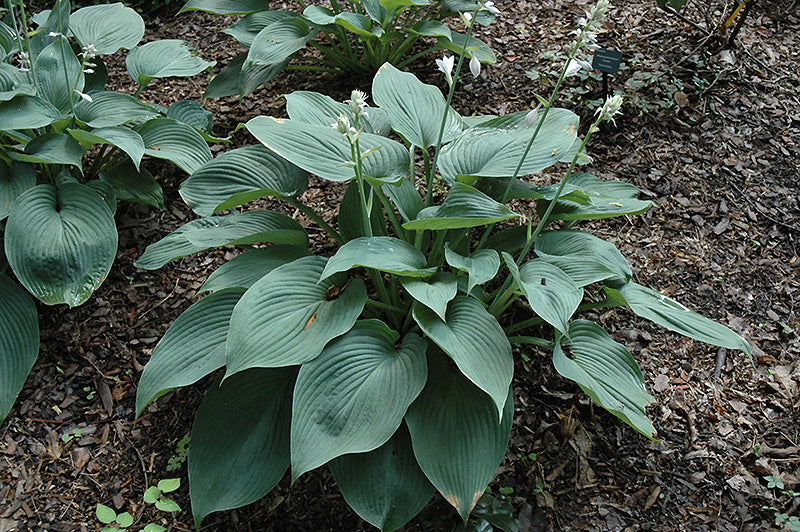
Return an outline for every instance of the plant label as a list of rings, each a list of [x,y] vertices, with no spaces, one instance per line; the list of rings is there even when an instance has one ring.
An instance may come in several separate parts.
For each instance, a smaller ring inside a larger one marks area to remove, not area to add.
[[[618,51],[605,49],[596,49],[592,63],[592,68],[605,73],[614,74],[618,73],[620,66],[622,57],[622,53]]]

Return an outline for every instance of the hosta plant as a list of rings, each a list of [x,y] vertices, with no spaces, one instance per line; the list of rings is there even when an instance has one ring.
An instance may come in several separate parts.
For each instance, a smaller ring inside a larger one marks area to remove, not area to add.
[[[125,64],[141,90],[154,78],[194,75],[212,65],[199,58],[183,41],[155,41],[137,47],[146,27],[140,15],[120,3],[85,7],[71,12],[70,2],[59,0],[51,10],[36,14],[29,23],[24,0],[5,0],[5,16],[0,22],[0,243],[0,369],[0,422],[7,415],[39,352],[37,313],[32,296],[46,304],[81,305],[104,280],[116,256],[118,238],[114,218],[118,198],[161,207],[164,201],[159,184],[146,168],[146,157],[167,159],[190,174],[212,159],[209,147],[210,115],[197,102],[183,101],[166,108],[141,101],[133,95],[105,90],[107,75],[103,57],[123,49],[129,50]]]
[[[193,514],[198,525],[210,512],[242,506],[267,494],[291,467],[291,480],[327,464],[346,501],[361,517],[382,530],[396,530],[414,516],[438,490],[465,521],[473,511],[506,452],[513,415],[514,348],[529,345],[550,349],[557,372],[577,383],[596,403],[648,437],[655,433],[644,407],[652,401],[633,356],[596,323],[585,318],[587,310],[620,307],[704,342],[747,351],[749,346],[732,331],[635,282],[629,264],[614,245],[577,226],[586,220],[641,213],[651,206],[632,185],[576,171],[589,138],[620,109],[621,96],[610,98],[581,140],[576,114],[553,106],[555,94],[538,110],[501,117],[460,115],[449,105],[463,60],[462,53],[454,72],[442,65],[451,84],[447,99],[438,89],[385,63],[373,79],[370,108],[359,90],[344,104],[310,91],[287,95],[288,119],[260,116],[248,121],[245,128],[262,144],[226,152],[193,173],[180,187],[183,198],[200,216],[146,249],[137,265],[152,270],[174,259],[220,245],[238,245],[247,250],[213,272],[200,291],[208,293],[176,320],[156,347],[140,379],[136,408],[139,415],[149,402],[175,387],[188,385],[222,368],[196,414],[189,447],[188,470]],[[329,257],[308,248],[307,229],[286,215],[261,209],[237,211],[237,207],[260,196],[275,196],[303,212],[340,245]],[[345,186],[336,228],[300,201],[310,173]],[[608,5],[602,1],[587,17],[569,57],[585,44]],[[554,185],[539,184],[537,174],[561,161],[568,163],[564,178]],[[526,218],[506,204],[511,200],[533,200],[538,215]]]
[[[199,10],[221,15],[245,15],[224,32],[234,37],[247,51],[239,55],[212,80],[207,89],[206,96],[213,97],[248,94],[287,68],[331,72],[363,73],[372,74],[386,61],[400,67],[435,49],[460,51],[466,42],[467,55],[477,62],[494,63],[496,58],[490,47],[478,38],[451,29],[442,21],[462,11],[470,11],[474,6],[472,0],[355,0],[340,2],[300,4],[304,7],[302,13],[287,11],[270,10],[267,0],[189,0],[181,11]],[[478,17],[481,24],[491,24],[497,11],[490,1]],[[313,49],[303,55],[301,61],[294,61],[306,47]],[[463,25],[456,17],[456,26]]]

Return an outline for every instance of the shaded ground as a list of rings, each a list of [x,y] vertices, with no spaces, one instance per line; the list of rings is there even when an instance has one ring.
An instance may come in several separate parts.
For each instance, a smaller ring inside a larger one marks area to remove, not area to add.
[[[800,498],[784,491],[800,491],[800,365],[797,315],[800,158],[800,112],[797,33],[800,28],[798,2],[757,2],[733,50],[722,49],[719,36],[706,39],[696,28],[656,10],[654,1],[634,0],[613,9],[600,43],[624,52],[625,69],[611,80],[612,88],[629,94],[622,119],[589,146],[597,175],[630,181],[659,206],[644,215],[595,224],[592,230],[614,241],[628,259],[638,280],[735,329],[752,342],[756,365],[742,355],[681,338],[621,311],[595,317],[633,352],[657,401],[650,412],[661,439],[648,441],[593,405],[578,388],[555,374],[548,353],[526,350],[518,360],[515,384],[516,414],[509,451],[492,486],[493,494],[506,493],[520,517],[521,530],[630,531],[770,530],[777,511],[800,516]],[[168,205],[167,212],[122,206],[116,218],[120,229],[119,257],[108,279],[87,304],[77,309],[41,308],[42,354],[12,413],[0,429],[0,532],[100,530],[94,511],[98,502],[135,514],[137,531],[147,522],[159,522],[176,530],[191,530],[185,465],[172,472],[165,470],[180,440],[188,434],[204,385],[177,391],[159,400],[136,426],[132,424],[136,382],[150,351],[170,323],[189,305],[197,287],[231,250],[187,258],[155,272],[142,272],[131,265],[147,245],[193,217],[176,193],[183,176],[165,165],[160,173]],[[458,93],[455,105],[462,114],[507,113],[531,108],[535,92],[548,93],[550,62],[545,53],[562,51],[586,1],[497,2],[504,16],[482,36],[497,50],[499,61]],[[344,503],[326,469],[303,476],[291,489],[285,481],[264,499],[244,509],[209,516],[203,530],[370,530]],[[369,90],[369,80],[314,79],[290,73],[238,105],[235,99],[207,103],[215,112],[220,134],[254,115],[283,113],[279,95],[299,88],[323,91],[341,99],[356,85]],[[223,19],[199,14],[164,16],[149,21],[148,37],[182,37],[197,43],[201,55],[225,63],[235,51],[231,39],[216,32]],[[158,480],[178,476],[184,481],[176,496],[184,510],[173,517],[142,505],[142,492]],[[560,104],[591,113],[591,101],[601,97],[599,78],[572,79]],[[161,102],[200,97],[203,80],[155,83],[144,96]],[[407,530],[450,530],[454,513],[437,497]],[[315,183],[306,197],[320,206],[335,204],[340,188]],[[441,85],[429,59],[411,68],[430,82]],[[703,13],[690,11],[691,20],[704,21]],[[769,477],[782,479],[783,489],[772,486]],[[241,131],[235,142],[249,142]]]

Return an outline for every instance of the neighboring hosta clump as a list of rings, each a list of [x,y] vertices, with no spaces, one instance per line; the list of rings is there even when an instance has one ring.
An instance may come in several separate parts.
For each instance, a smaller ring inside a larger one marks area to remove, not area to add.
[[[373,74],[385,61],[400,67],[432,50],[449,50],[457,52],[466,44],[467,53],[476,63],[493,63],[497,60],[490,47],[481,40],[453,30],[441,21],[449,17],[457,22],[456,13],[474,10],[475,2],[470,0],[358,0],[340,3],[335,0],[323,6],[309,3],[302,13],[269,10],[267,0],[189,0],[180,12],[199,10],[220,15],[245,15],[239,21],[223,31],[234,37],[247,51],[239,55],[212,80],[207,89],[206,96],[213,97],[248,94],[286,69]],[[498,12],[491,2],[487,2],[476,19],[480,24],[491,24]],[[307,46],[314,49],[314,53],[302,55],[303,64],[291,64]],[[436,39],[436,43],[419,51],[419,43],[426,37]]]
[[[269,493],[290,467],[292,479],[327,463],[348,504],[363,518],[382,530],[395,530],[415,516],[437,489],[466,521],[506,452],[513,415],[513,345],[534,344],[552,349],[555,369],[578,384],[599,404],[648,437],[655,433],[644,406],[651,401],[634,358],[597,324],[576,317],[589,308],[625,307],[666,327],[710,343],[747,351],[748,345],[733,332],[634,282],[629,265],[614,245],[576,227],[579,221],[640,213],[651,206],[632,185],[572,172],[590,135],[619,109],[621,98],[609,100],[583,141],[577,137],[578,116],[562,108],[499,117],[461,117],[437,89],[386,63],[375,76],[371,95],[377,107],[366,107],[366,96],[356,90],[345,104],[309,91],[287,95],[288,119],[256,117],[245,126],[263,144],[229,151],[198,169],[181,186],[182,197],[200,216],[148,248],[136,265],[152,270],[180,257],[217,246],[239,244],[247,250],[213,272],[200,291],[209,293],[180,316],[157,346],[142,375],[137,396],[137,415],[158,396],[224,368],[204,399],[193,424],[188,462],[192,507],[197,525],[211,512],[243,506]],[[260,210],[215,215],[261,196],[276,196],[305,213],[342,245],[331,258],[313,254],[302,226],[284,214]],[[348,186],[339,209],[338,230],[298,199],[307,186],[307,172]],[[561,161],[571,162],[566,178],[558,185],[542,186],[516,178],[536,173]],[[511,199],[534,199],[542,219],[535,227],[505,204]],[[443,190],[441,202],[416,188],[415,163],[421,157],[429,190]],[[515,324],[497,320],[515,302],[515,316],[528,312],[532,318]],[[387,139],[390,129],[406,142]],[[545,338],[532,336],[546,328]]]
[[[146,156],[169,160],[190,174],[213,159],[208,146],[211,117],[197,102],[181,101],[167,108],[143,102],[128,94],[105,90],[107,72],[102,57],[128,48],[127,69],[142,90],[153,78],[194,75],[213,65],[200,59],[183,41],[156,41],[137,47],[146,28],[140,15],[119,3],[86,7],[71,12],[69,1],[58,1],[52,10],[34,15],[35,30],[28,28],[24,1],[7,2],[6,18],[0,21],[0,243],[0,400],[0,423],[8,413],[38,354],[39,340],[36,308],[28,292],[45,304],[81,305],[106,278],[116,255],[118,237],[113,215],[119,198],[163,208],[162,188],[144,165]],[[11,272],[24,289],[12,281]]]

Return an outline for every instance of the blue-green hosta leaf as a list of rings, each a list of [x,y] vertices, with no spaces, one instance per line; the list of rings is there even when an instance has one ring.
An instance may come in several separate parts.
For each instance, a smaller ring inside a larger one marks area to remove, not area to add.
[[[199,215],[205,216],[246,203],[263,196],[294,197],[301,195],[307,187],[308,177],[304,171],[263,146],[249,146],[227,152],[208,162],[198,169],[186,180],[181,184],[180,193],[185,202]]]
[[[247,70],[253,66],[269,66],[283,63],[293,54],[301,49],[316,35],[316,31],[311,31],[306,22],[300,17],[280,19],[265,27],[257,34],[250,47],[247,58],[244,63],[243,70]]]
[[[662,326],[679,333],[713,345],[740,350],[750,355],[750,346],[744,339],[723,325],[694,312],[677,302],[653,290],[633,282],[628,282],[617,290],[605,286],[606,291],[612,295],[616,292],[638,316],[648,319]]]
[[[118,199],[136,202],[162,209],[164,208],[163,190],[156,180],[148,170],[144,168],[137,170],[129,160],[111,168],[107,169],[99,174],[100,179],[109,183]]]
[[[400,335],[378,320],[358,321],[351,330],[331,342],[315,359],[304,364],[300,370],[294,391],[291,438],[292,474],[293,479],[344,454],[372,451],[387,442],[399,427],[408,408],[423,388],[427,377],[426,342],[416,334],[407,334],[398,345]]]
[[[139,120],[154,118],[160,115],[155,107],[138,100],[130,95],[116,92],[93,92],[91,95],[92,103],[81,99],[75,103],[75,117],[81,123],[90,128],[102,128],[116,126]]]
[[[36,173],[33,165],[22,163],[14,163],[11,167],[7,166],[4,162],[0,161],[0,222],[8,216],[17,197],[27,190],[36,186]]]
[[[356,238],[344,244],[328,262],[320,278],[321,280],[337,273],[347,271],[358,266],[369,268],[405,277],[428,277],[437,271],[435,267],[426,268],[427,260],[423,254],[411,244],[393,237],[384,236]]]
[[[388,14],[385,8],[381,5],[379,0],[362,0],[360,2],[371,19],[376,22],[380,24],[383,22]]]
[[[438,87],[424,84],[411,73],[402,72],[390,64],[385,62],[374,77],[373,84],[373,99],[388,115],[393,129],[412,144],[426,148],[437,145],[442,118],[447,107],[446,101]],[[460,116],[453,109],[448,108],[442,143],[450,142],[460,134],[462,125]]]
[[[452,51],[459,55],[466,44],[466,53],[467,57],[476,57],[480,62],[492,64],[496,63],[496,57],[492,49],[485,43],[481,40],[471,35],[467,41],[466,35],[453,31],[449,39],[445,37],[440,37],[437,42],[439,47]]]
[[[48,46],[35,58],[34,67],[36,74],[37,96],[51,103],[63,113],[71,112],[71,103],[79,96],[73,91],[73,87],[79,91],[83,91],[84,79],[80,61],[72,50],[66,38],[60,37]]]
[[[537,239],[534,245],[534,250],[538,256],[562,269],[579,286],[584,286],[601,280],[621,278],[626,281],[631,278],[632,273],[626,260],[613,244],[588,233],[573,230],[545,231]]]
[[[299,14],[286,10],[275,11],[264,10],[248,14],[240,19],[231,26],[221,31],[230,35],[240,42],[244,47],[249,49],[259,32],[268,26],[278,21],[293,18],[297,18]],[[245,52],[242,62],[247,55]]]
[[[208,84],[204,93],[204,98],[217,98],[230,96],[239,94],[240,90],[240,79],[242,66],[246,57],[245,52],[238,55],[226,66],[211,79]]]
[[[221,266],[210,275],[199,291],[216,291],[231,288],[248,288],[275,268],[310,254],[308,250],[302,247],[282,245],[274,245],[266,248],[261,248],[250,250],[235,257]]]
[[[442,37],[448,40],[452,40],[452,33],[448,26],[438,21],[428,20],[424,20],[415,24],[410,31],[423,36]]]
[[[246,127],[258,140],[274,152],[300,167],[323,178],[339,182],[351,180],[355,178],[350,144],[346,138],[331,127],[319,126],[271,117],[259,116],[247,122]],[[396,182],[407,174],[410,160],[409,154],[404,145],[381,136],[366,133],[362,133],[359,138],[360,149],[364,152],[379,147],[362,162],[363,174],[374,180],[390,183]]]
[[[489,128],[515,130],[527,128],[525,120],[530,111],[520,111],[522,112],[512,113],[500,116],[490,115],[484,115],[464,117],[465,124],[470,127]]]
[[[255,91],[259,86],[275,77],[287,67],[289,63],[289,58],[282,62],[268,65],[253,63],[247,65],[243,64],[239,74],[239,92],[242,97]]]
[[[474,12],[475,8],[475,3],[471,0],[443,0],[441,6],[442,10],[446,12],[457,13]],[[489,25],[495,20],[496,15],[485,9],[479,11],[476,17],[476,22],[482,25]]]
[[[526,129],[514,130],[487,128],[473,128],[466,131],[452,143],[443,148],[437,165],[445,178],[452,181],[459,175],[487,177],[511,177],[514,173],[530,139],[532,132]],[[538,172],[558,162],[561,152],[568,150],[575,141],[579,119],[577,115],[564,109],[552,109],[546,119],[520,170],[519,177]]]
[[[30,163],[61,164],[73,165],[80,169],[84,150],[80,143],[67,134],[52,132],[37,136],[26,145],[24,153],[14,152],[9,152],[9,156],[13,159]]]
[[[319,93],[307,91],[296,91],[285,96],[287,113],[291,119],[299,122],[328,127],[335,123],[338,117],[343,114],[347,116],[351,124],[355,124],[355,117],[348,105],[342,102],[338,102],[327,96]],[[379,108],[369,107],[365,109],[369,116],[361,118],[359,125],[368,133],[373,133],[377,135],[386,136],[391,132],[391,125],[385,111]]]
[[[264,242],[302,246],[307,245],[307,235],[299,223],[285,215],[269,211],[250,211],[226,216],[214,216],[191,221],[155,243],[148,246],[144,253],[135,264],[140,269],[156,269],[173,260],[214,247],[229,245],[240,245]]]
[[[528,226],[511,226],[503,229],[493,234],[486,242],[485,247],[491,249],[501,252],[513,253],[522,249],[526,244],[531,231]]]
[[[12,130],[21,130],[45,127],[62,118],[62,113],[49,102],[39,97],[22,94],[15,96],[9,100],[0,102],[0,128],[5,131]]]
[[[13,52],[17,51],[18,49],[17,33],[11,27],[0,21],[0,60],[2,60]]]
[[[401,278],[401,283],[406,291],[416,300],[435,312],[444,321],[448,303],[456,296],[458,283],[456,277],[448,273],[443,272],[439,272],[427,279],[407,278]]]
[[[429,501],[435,490],[420,468],[414,456],[408,429],[402,424],[389,441],[377,449],[367,453],[350,454],[338,457],[329,463],[329,468],[347,503],[366,521],[385,532],[393,531],[401,527],[421,510]]]
[[[181,13],[193,10],[198,10],[220,15],[236,15],[252,13],[268,9],[268,0],[189,0],[181,9],[178,13]]]
[[[384,31],[382,27],[378,25],[373,25],[369,17],[356,13],[344,12],[337,14],[334,18],[334,23],[362,37],[375,39],[379,38],[383,35]]]
[[[33,21],[44,29],[52,30],[65,35],[68,33],[71,5],[70,0],[55,0],[52,10],[45,10],[33,16]]]
[[[126,67],[133,80],[140,85],[147,85],[152,79],[171,77],[189,77],[194,76],[206,69],[214,66],[216,62],[207,62],[198,56],[194,49],[186,41],[169,39],[149,42],[130,51],[126,58]]]
[[[175,387],[187,386],[196,382],[225,364],[225,345],[231,317],[234,307],[244,293],[244,289],[230,289],[211,294],[196,302],[177,318],[155,347],[139,381],[136,400],[136,416],[140,415],[145,406]]]
[[[373,200],[370,219],[371,232],[366,230],[362,214],[362,204],[358,185],[357,181],[353,180],[348,185],[339,205],[338,220],[338,229],[345,242],[361,237],[365,237],[371,234],[380,234],[382,230],[382,218],[379,202]],[[372,189],[368,184],[364,183],[365,197],[369,198],[372,193]]]
[[[113,217],[116,214],[117,198],[114,188],[106,181],[99,179],[94,179],[85,184],[96,192],[101,197],[108,207]]]
[[[202,132],[211,133],[213,129],[213,114],[205,109],[200,103],[192,100],[179,100],[170,106],[166,114],[166,118],[171,118],[183,123],[187,124]]]
[[[362,310],[367,298],[365,284],[359,279],[347,280],[346,275],[337,275],[318,282],[327,259],[310,255],[274,269],[250,287],[234,310],[227,342],[227,376],[248,368],[257,367],[276,367],[300,364],[316,358],[328,342],[351,329]]]
[[[0,424],[5,419],[34,364],[39,352],[39,331],[37,310],[31,297],[20,287],[7,276],[0,274]]]
[[[435,312],[419,304],[413,305],[413,317],[427,336],[451,357],[464,375],[490,397],[494,403],[498,414],[502,414],[504,406],[513,374],[513,361],[510,344],[496,319],[475,299],[459,294],[449,303],[445,321],[438,317]]]
[[[528,262],[518,269],[514,260],[510,255],[504,253],[504,259],[532,309],[538,316],[558,330],[562,334],[568,334],[568,322],[576,310],[583,298],[583,289],[576,284],[565,272],[558,267],[541,259],[535,259]]]
[[[29,78],[28,73],[22,72],[13,66],[7,63],[0,62],[0,102],[5,102],[19,95],[27,95],[31,96],[36,94],[36,87],[32,83],[32,78]]]
[[[415,219],[420,211],[424,208],[424,204],[419,192],[412,181],[408,179],[402,179],[390,186],[385,186],[380,190],[387,195],[392,201],[405,221],[407,222]]]
[[[106,278],[116,255],[118,238],[113,216],[101,197],[89,187],[76,183],[67,183],[57,188],[52,185],[39,185],[28,190],[18,197],[7,220],[5,232],[5,252],[9,262],[21,284],[44,303],[51,305],[63,303],[73,306],[81,305]]]
[[[500,259],[498,253],[493,249],[484,249],[475,251],[468,257],[463,256],[455,252],[446,243],[445,248],[445,259],[449,265],[468,274],[468,284],[467,293],[471,293],[474,286],[484,284],[495,277],[500,267]]]
[[[276,486],[289,466],[290,451],[291,388],[295,372],[293,368],[255,369],[235,375],[210,389],[206,395],[195,417],[188,456],[188,470],[192,511],[197,529],[205,517],[212,512],[240,507],[260,499]]]
[[[441,205],[428,207],[419,212],[416,219],[403,224],[404,229],[415,230],[423,230],[430,229],[435,230],[467,228],[486,225],[518,217],[520,216],[509,209],[509,208],[470,186],[456,181]]]
[[[572,202],[572,198],[564,198],[556,204],[549,217],[554,220],[575,220],[598,219],[617,216],[639,214],[654,206],[653,202],[638,199],[639,189],[633,185],[617,181],[606,181],[589,174],[583,173],[571,177],[568,183],[576,188],[585,196],[587,201]],[[547,207],[547,203],[541,201],[536,207],[542,214]]]
[[[159,118],[148,121],[135,129],[144,141],[146,155],[153,157],[169,160],[188,173],[194,172],[212,159],[212,154],[205,140],[193,127],[169,118]]]
[[[137,170],[145,151],[145,146],[142,137],[136,132],[126,127],[120,126],[110,126],[112,127],[94,129],[90,131],[79,129],[67,129],[67,132],[75,139],[80,142],[84,150],[90,146],[96,144],[103,144],[117,147],[127,154]]]
[[[475,180],[461,176],[458,180],[465,179],[473,181],[472,186],[496,200],[502,202],[504,195],[506,201],[514,199],[540,199],[551,200],[557,195],[560,183],[549,185],[536,185],[516,178],[509,187],[510,178],[479,178]],[[569,180],[560,193],[560,199],[580,204],[589,204],[589,197]]]
[[[409,409],[406,419],[412,439],[414,453],[420,467],[431,482],[465,521],[485,490],[502,460],[507,448],[513,416],[513,396],[509,385],[502,402],[505,406],[500,415],[493,401],[460,373],[449,365],[444,357],[438,356],[430,361],[428,381],[423,391]]]
[[[651,438],[655,436],[655,431],[645,412],[645,406],[655,400],[646,391],[642,375],[634,359],[623,345],[616,342],[597,324],[584,320],[575,320],[569,326],[569,341],[562,337],[554,346],[553,362],[556,369],[561,375],[574,381],[598,404],[643,434]],[[570,355],[565,354],[562,342],[569,347]]]
[[[70,29],[81,45],[85,47],[91,44],[99,55],[113,54],[121,48],[132,49],[137,45],[144,35],[145,25],[141,16],[134,10],[119,3],[99,5],[83,7],[70,15]]]

